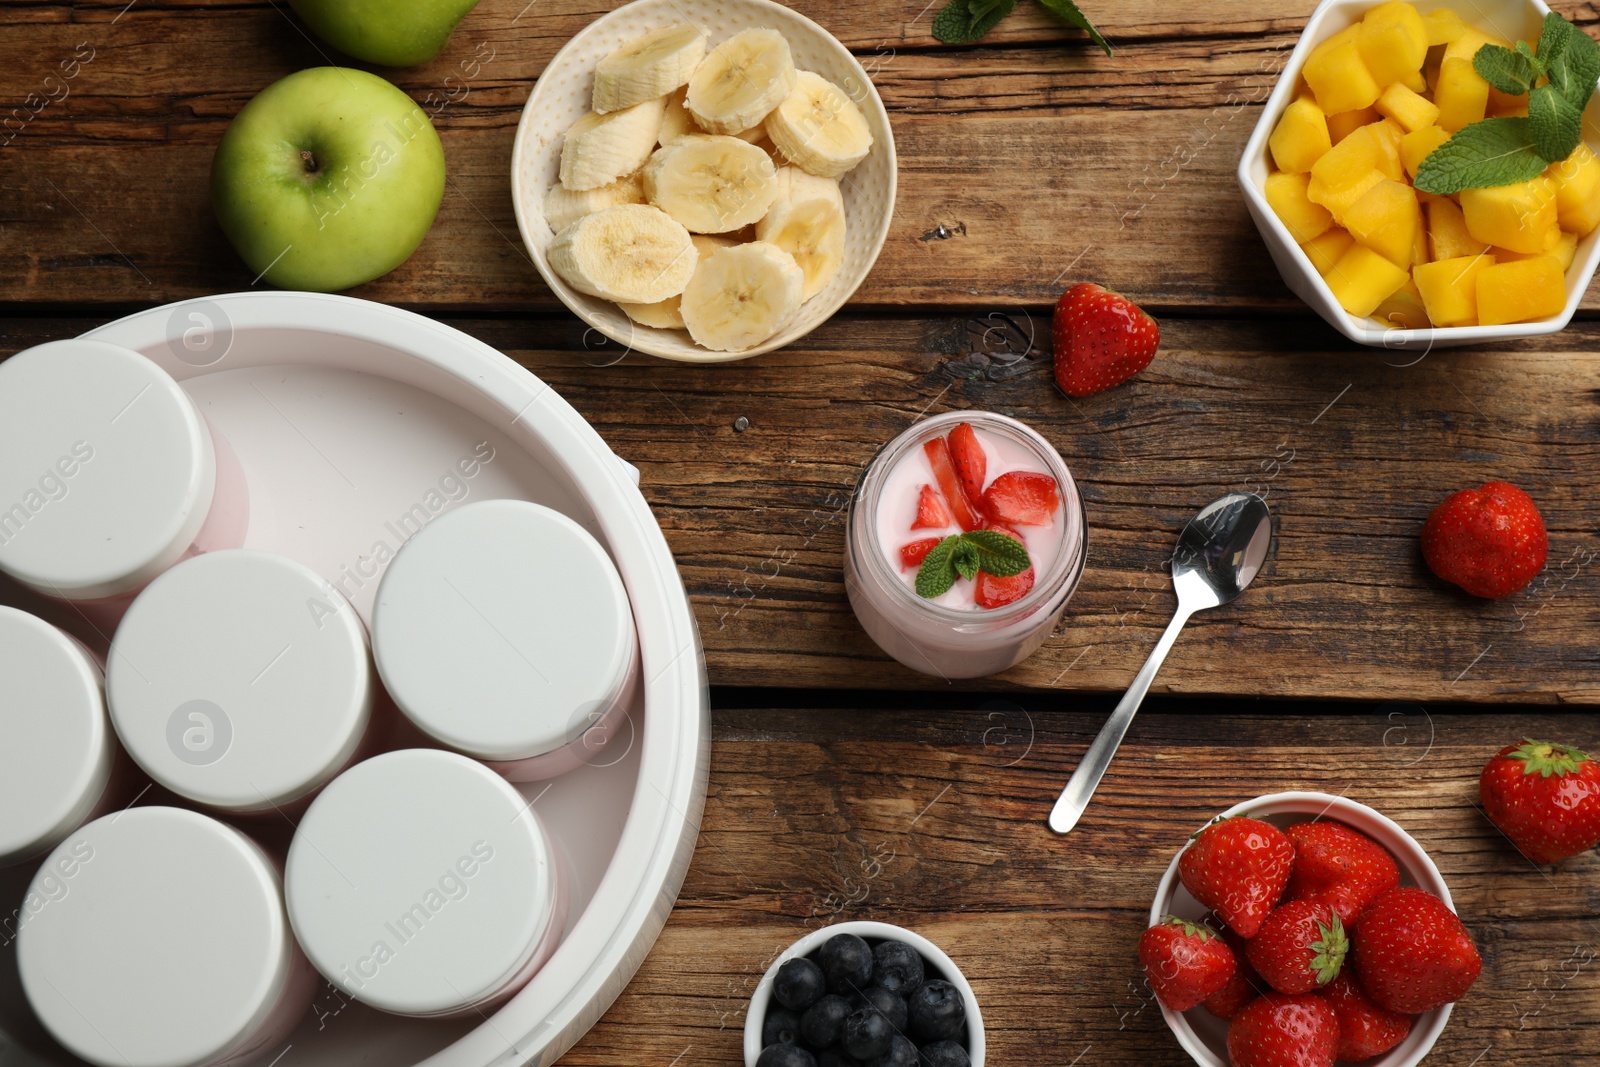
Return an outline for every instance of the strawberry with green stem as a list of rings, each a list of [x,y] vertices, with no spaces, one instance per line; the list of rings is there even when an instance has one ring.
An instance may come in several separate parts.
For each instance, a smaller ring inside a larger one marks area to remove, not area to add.
[[[1519,744],[1507,746],[1489,760],[1480,776],[1480,797],[1486,816],[1530,859],[1540,863],[1556,863],[1595,847],[1600,841],[1600,764],[1578,749],[1569,746],[1526,739]]]
[[[1290,901],[1277,908],[1266,917],[1256,934],[1247,944],[1247,955],[1256,972],[1277,991],[1290,994],[1306,993],[1330,983],[1341,971],[1348,949],[1348,942],[1341,919],[1328,904],[1310,901]]]
[[[1163,1005],[1174,1011],[1186,1011],[1221,990],[1235,973],[1236,963],[1233,952],[1217,933],[1202,925],[1169,914],[1159,923],[1146,929],[1139,940],[1138,953],[1152,990]]]

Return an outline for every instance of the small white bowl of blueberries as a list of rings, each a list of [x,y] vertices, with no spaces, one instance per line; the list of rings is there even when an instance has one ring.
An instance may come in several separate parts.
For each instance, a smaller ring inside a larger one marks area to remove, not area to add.
[[[744,1051],[746,1067],[984,1067],[985,1053],[984,1029],[977,1001],[965,977],[941,949],[914,932],[886,923],[859,921],[834,925],[810,933],[783,952],[767,971],[753,995],[745,1024]]]

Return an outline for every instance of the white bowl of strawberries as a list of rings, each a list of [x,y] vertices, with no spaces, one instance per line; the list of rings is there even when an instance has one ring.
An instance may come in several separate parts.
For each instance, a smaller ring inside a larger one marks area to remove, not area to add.
[[[1476,979],[1482,964],[1470,934],[1455,915],[1450,893],[1439,871],[1420,845],[1396,823],[1364,804],[1322,793],[1285,791],[1238,804],[1201,829],[1175,857],[1159,885],[1139,954],[1165,1019],[1181,1046],[1202,1067],[1328,1067],[1337,1061],[1384,1067],[1413,1067],[1431,1050],[1457,1001]]]

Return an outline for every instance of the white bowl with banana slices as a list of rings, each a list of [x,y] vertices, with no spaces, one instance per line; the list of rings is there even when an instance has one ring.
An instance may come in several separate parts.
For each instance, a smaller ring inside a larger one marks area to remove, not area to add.
[[[821,325],[851,297],[873,266],[888,233],[896,192],[896,156],[887,114],[866,72],[838,40],[811,20],[771,0],[636,0],[598,19],[574,37],[549,63],[525,106],[513,151],[512,193],[522,238],[547,285],[588,325],[629,350],[693,362],[731,362],[784,347]]]

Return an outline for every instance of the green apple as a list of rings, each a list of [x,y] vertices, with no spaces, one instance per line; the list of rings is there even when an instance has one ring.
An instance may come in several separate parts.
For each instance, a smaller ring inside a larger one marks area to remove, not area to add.
[[[432,60],[442,49],[457,25],[479,0],[289,0],[292,7],[319,37],[351,56],[375,64],[398,67],[411,66]]]
[[[446,167],[439,138],[427,115],[401,90],[374,74],[348,68],[320,67],[289,75],[257,94],[231,123],[215,153],[211,177],[212,202],[222,228],[251,269],[274,286],[317,291],[340,291],[378,277],[402,264],[425,238],[442,201]]]

